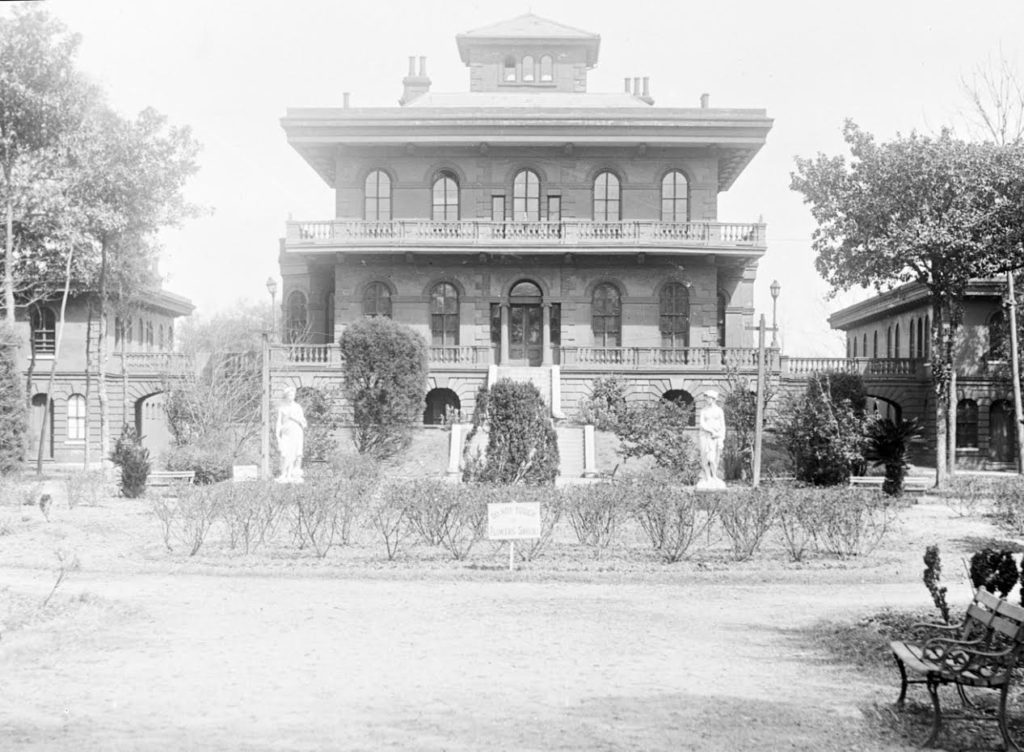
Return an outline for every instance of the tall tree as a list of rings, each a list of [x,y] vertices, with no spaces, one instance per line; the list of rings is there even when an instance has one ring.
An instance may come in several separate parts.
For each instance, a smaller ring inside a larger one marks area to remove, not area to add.
[[[86,125],[89,146],[80,154],[85,178],[78,186],[77,200],[82,209],[82,229],[98,249],[97,287],[99,300],[96,331],[97,387],[100,406],[101,455],[108,458],[110,445],[109,404],[104,374],[108,318],[111,309],[126,310],[148,289],[156,285],[156,235],[162,227],[177,224],[196,211],[184,198],[184,183],[197,169],[196,157],[199,149],[188,128],[171,126],[163,116],[148,108],[130,121],[108,109],[101,107],[93,111]]]
[[[1001,53],[998,58],[990,59],[961,80],[961,85],[968,104],[966,116],[971,131],[979,133],[982,140],[991,140],[1000,145],[1005,145],[1021,141],[1024,137],[1024,82],[1013,64]]]
[[[790,188],[801,193],[818,225],[812,237],[818,271],[836,291],[870,285],[879,290],[915,280],[929,289],[932,312],[932,378],[935,410],[937,485],[945,485],[947,426],[955,330],[960,323],[962,297],[971,278],[990,277],[1024,265],[1024,149],[1019,145],[976,144],[955,139],[947,130],[932,138],[913,133],[882,144],[849,121],[843,131],[852,158],[819,154],[813,159],[797,158]]]
[[[13,325],[15,318],[16,292],[19,285],[19,254],[30,259],[35,251],[47,250],[47,246],[22,235],[30,231],[32,208],[48,184],[46,179],[55,159],[59,159],[65,139],[79,128],[93,92],[77,73],[73,62],[80,39],[47,13],[22,7],[8,17],[0,17],[0,195],[4,216],[3,296],[2,303],[6,321]],[[21,283],[34,282],[30,262]],[[59,260],[48,267],[58,272],[64,266]]]

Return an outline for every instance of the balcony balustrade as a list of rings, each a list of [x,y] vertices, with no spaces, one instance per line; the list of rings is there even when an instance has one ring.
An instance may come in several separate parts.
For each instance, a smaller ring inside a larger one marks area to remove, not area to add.
[[[834,372],[857,373],[867,376],[914,378],[923,378],[927,376],[926,368],[927,362],[920,359],[894,358],[782,358],[782,373],[790,375],[808,375],[819,372]]]
[[[654,220],[631,220],[615,222],[600,222],[584,220],[542,221],[503,221],[468,220],[454,221],[409,220],[373,221],[338,219],[325,221],[290,221],[287,225],[286,247],[293,250],[375,246],[469,246],[507,246],[529,244],[540,246],[607,246],[640,247],[657,246],[764,250],[766,246],[766,229],[764,223],[682,222],[665,222]]]
[[[123,356],[123,366],[128,373],[133,375],[154,374],[181,374],[192,370],[195,362],[183,353],[171,352],[127,352],[125,353],[113,353],[108,366],[108,372],[120,372],[122,365],[121,360]]]

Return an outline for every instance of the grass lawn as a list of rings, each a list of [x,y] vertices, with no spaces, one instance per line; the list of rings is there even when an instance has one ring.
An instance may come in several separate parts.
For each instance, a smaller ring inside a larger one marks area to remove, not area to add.
[[[510,574],[504,548],[484,542],[463,562],[450,561],[438,551],[418,546],[391,563],[365,540],[320,559],[306,552],[263,550],[244,557],[212,544],[194,558],[166,551],[147,502],[111,498],[71,509],[57,497],[48,523],[36,507],[0,504],[0,734],[4,749],[25,750],[364,750],[903,750],[924,734],[928,714],[889,712],[899,686],[895,668],[884,667],[884,635],[866,618],[886,608],[929,612],[930,599],[920,580],[925,545],[940,543],[951,604],[962,605],[971,599],[959,558],[1000,534],[983,515],[961,516],[935,497],[906,507],[892,535],[870,556],[844,560],[820,556],[792,564],[773,540],[751,562],[731,562],[720,536],[713,532],[685,561],[665,566],[630,537],[598,555],[574,543],[571,529],[563,525],[547,555]],[[52,589],[59,566],[55,550],[78,562],[44,608],[38,606]]]

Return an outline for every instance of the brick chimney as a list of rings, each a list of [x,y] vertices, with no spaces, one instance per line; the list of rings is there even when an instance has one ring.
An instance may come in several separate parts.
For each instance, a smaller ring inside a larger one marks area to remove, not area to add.
[[[426,72],[426,57],[419,57],[419,68],[417,74],[416,65],[416,59],[413,55],[408,58],[409,63],[408,74],[403,80],[403,97],[398,101],[400,105],[405,106],[429,91],[431,82]]]

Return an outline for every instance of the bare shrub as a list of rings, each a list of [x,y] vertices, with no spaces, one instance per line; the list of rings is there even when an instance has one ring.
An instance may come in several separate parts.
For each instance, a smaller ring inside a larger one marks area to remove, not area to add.
[[[817,538],[822,516],[819,498],[822,493],[821,489],[780,486],[776,486],[771,488],[777,495],[777,521],[788,553],[792,561],[797,562],[803,561],[807,551],[813,547]]]
[[[434,546],[440,545],[453,524],[459,502],[457,485],[436,480],[402,482],[406,490],[408,502],[406,513],[409,523],[423,543]]]
[[[946,488],[940,491],[940,495],[948,508],[960,517],[974,516],[978,513],[983,501],[993,499],[999,481],[984,477],[958,474],[948,479]]]
[[[713,495],[696,493],[692,488],[666,482],[666,478],[659,475],[638,479],[625,486],[633,500],[633,515],[646,534],[655,552],[667,563],[675,563],[685,555],[696,538],[708,528],[717,515],[717,498]]]
[[[64,479],[68,508],[72,509],[80,504],[95,506],[105,497],[107,492],[105,476],[101,470],[94,471],[77,471],[66,475]]]
[[[465,559],[476,542],[486,535],[487,515],[487,502],[475,487],[461,484],[446,484],[452,492],[453,502],[447,524],[441,537],[441,543],[454,559],[461,561]]]
[[[777,493],[772,489],[757,488],[737,492],[733,491],[720,492],[719,516],[720,524],[731,544],[733,557],[737,561],[744,561],[750,559],[758,549],[775,521],[777,512]]]
[[[260,533],[264,528],[262,517],[274,506],[266,503],[267,497],[271,495],[267,483],[255,481],[249,482],[225,483],[210,488],[211,494],[217,497],[217,508],[227,530],[229,547],[233,550],[240,547],[247,555],[254,544],[259,544],[262,538]]]
[[[210,530],[221,515],[218,486],[194,486],[189,488],[179,496],[177,503],[177,537],[188,551],[188,556],[194,556],[202,547]]]
[[[565,494],[566,506],[571,524],[579,542],[600,551],[607,548],[615,537],[618,528],[627,517],[629,511],[626,500],[626,486],[612,482],[602,482],[594,484],[582,485],[567,490]]]
[[[846,487],[835,487],[821,490],[819,500],[821,511],[820,525],[817,532],[817,539],[820,550],[843,558],[868,554],[876,548],[891,529],[897,518],[897,507],[889,502],[880,492]]]
[[[993,481],[993,510],[999,524],[1015,535],[1024,535],[1024,479],[1014,477]]]
[[[176,533],[179,513],[179,507],[177,499],[162,497],[151,498],[151,508],[161,525],[162,538],[167,551],[173,551],[172,538]]]
[[[379,488],[370,505],[368,517],[370,525],[383,539],[388,560],[393,560],[402,544],[414,531],[408,517],[408,500],[405,495],[405,485],[398,482],[389,482]]]

